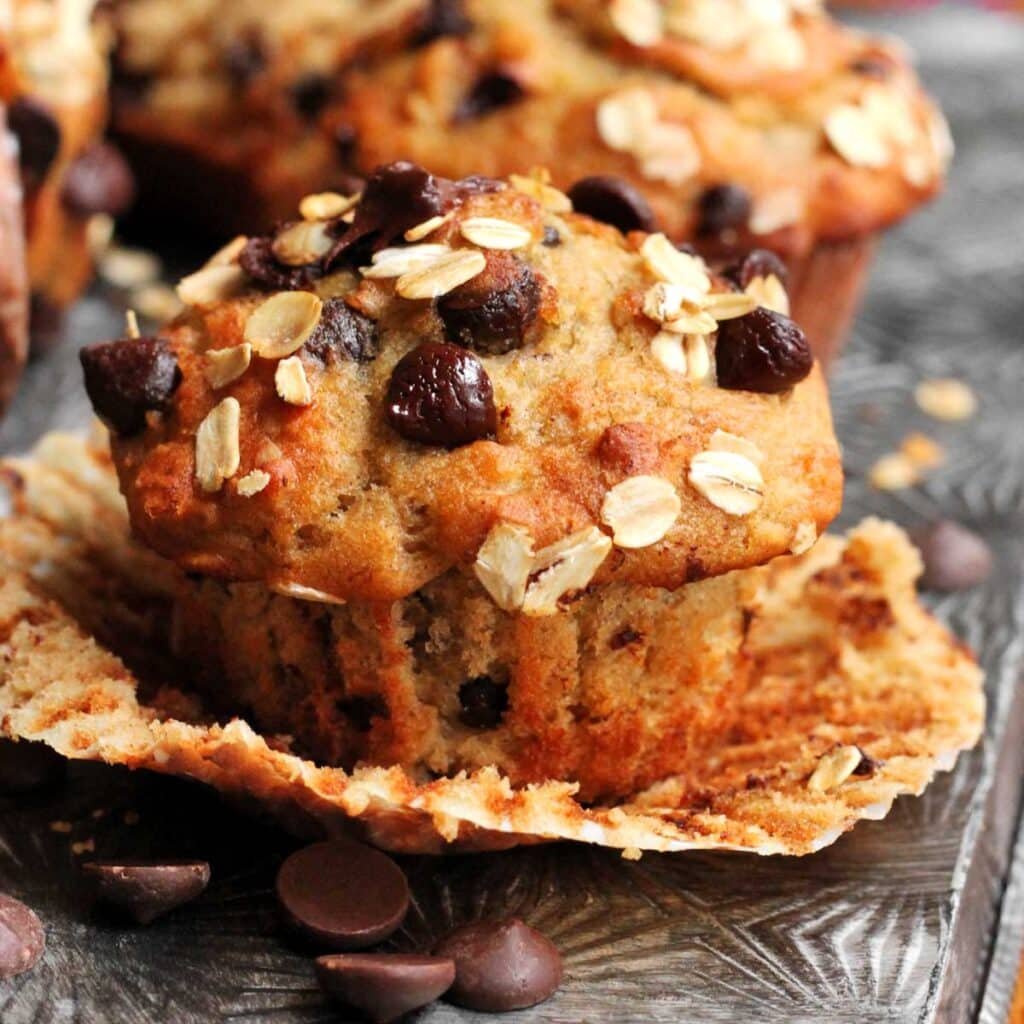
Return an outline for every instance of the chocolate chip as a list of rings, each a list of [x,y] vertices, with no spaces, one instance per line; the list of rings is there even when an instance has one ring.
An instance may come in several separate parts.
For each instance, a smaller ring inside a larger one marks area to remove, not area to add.
[[[151,337],[88,345],[79,352],[84,374],[86,391],[98,416],[114,431],[123,436],[131,436],[144,428],[146,412],[165,410],[182,379],[176,357],[165,340]]]
[[[45,744],[24,741],[0,740],[0,795],[19,796],[49,787],[63,780],[66,772],[66,761]]]
[[[813,356],[804,332],[789,318],[761,306],[747,315],[720,323],[715,351],[718,386],[728,389],[753,391],[771,394],[787,391],[809,375],[813,365]]]
[[[310,845],[290,855],[279,869],[276,882],[277,897],[288,924],[303,936],[332,951],[360,950],[384,940],[399,927],[408,909],[409,891],[405,877],[394,861],[379,851],[351,840],[337,839]]]
[[[490,729],[497,726],[509,705],[508,692],[508,685],[495,682],[490,676],[482,675],[464,682],[459,688],[459,698],[461,706],[460,719],[467,726],[478,729]]]
[[[43,102],[30,96],[21,96],[8,106],[7,115],[8,127],[18,140],[19,148],[19,166],[26,188],[35,188],[42,182],[57,156],[61,141],[61,129],[53,113]]]
[[[29,970],[38,962],[45,948],[45,932],[36,914],[26,905],[10,896],[0,893],[0,979],[4,980],[12,978]]]
[[[130,168],[118,150],[106,143],[99,142],[92,145],[79,154],[70,165],[65,173],[61,191],[61,200],[68,210],[83,218],[98,214],[118,215],[124,213],[131,205],[135,197],[135,180]]]
[[[598,175],[584,178],[574,184],[568,194],[575,211],[616,227],[623,233],[637,230],[650,232],[654,230],[656,222],[652,208],[642,193],[626,180],[612,175]]]
[[[267,63],[265,48],[261,33],[256,26],[246,32],[229,40],[223,51],[224,66],[235,89],[243,89],[256,77],[265,70]]]
[[[363,363],[372,361],[379,354],[379,340],[377,326],[374,321],[349,307],[342,298],[333,298],[324,302],[320,319],[316,328],[305,344],[305,349],[327,366],[335,365],[341,361],[348,360]]]
[[[488,354],[502,354],[522,346],[530,328],[536,320],[540,303],[541,287],[531,267],[509,252],[493,251],[486,254],[486,268],[474,278],[444,295],[437,303],[437,312],[444,324],[446,336],[453,342]]]
[[[545,225],[543,234],[542,245],[546,247],[557,247],[563,244],[562,238],[557,229],[549,225]]]
[[[331,81],[322,73],[312,71],[304,74],[292,83],[289,90],[290,99],[295,110],[305,119],[312,120],[318,116],[331,98],[332,90]]]
[[[337,954],[319,957],[314,964],[320,987],[327,995],[352,1008],[360,1011],[374,1024],[385,1024],[432,1002],[450,988],[455,976],[455,965],[451,959],[416,954]]]
[[[455,109],[453,116],[455,123],[480,118],[519,101],[526,95],[526,91],[517,77],[506,69],[496,68],[481,75]]]
[[[754,249],[740,261],[722,270],[722,276],[729,280],[741,290],[745,290],[754,279],[772,276],[776,277],[785,285],[788,275],[785,265],[775,253],[765,249]]]
[[[338,702],[337,708],[347,718],[358,733],[367,733],[373,727],[373,718],[390,719],[390,710],[386,702],[378,696],[370,697],[357,696]]]
[[[333,127],[332,135],[336,153],[342,166],[347,167],[352,165],[355,159],[358,140],[358,134],[353,126],[342,121]],[[347,188],[340,190],[344,195],[352,195],[361,191],[365,183],[361,178],[357,188]]]
[[[447,1000],[470,1009],[486,1012],[502,1012],[530,1007],[544,1001],[554,993],[562,979],[562,961],[558,950],[547,938],[516,918],[500,921],[482,921],[463,926],[442,940],[434,950],[434,956],[449,957],[455,961],[456,977],[446,996]]]
[[[119,860],[90,862],[82,865],[83,875],[99,903],[124,915],[139,924],[146,924],[199,896],[207,887],[210,877],[210,865],[202,861],[155,861]]]
[[[255,236],[249,239],[239,255],[239,266],[257,283],[268,288],[278,290],[299,290],[309,288],[323,273],[321,266],[317,264],[293,267],[282,263],[277,259],[273,251],[273,236]]]
[[[872,776],[881,766],[883,762],[878,761],[862,751],[861,752],[861,760],[853,770],[853,775],[860,777]]]
[[[412,46],[421,47],[443,37],[463,36],[469,33],[473,26],[465,11],[463,0],[429,0],[420,18],[412,38]]]
[[[498,425],[492,385],[485,369],[475,355],[456,345],[427,342],[407,353],[395,366],[389,383],[386,400],[386,416],[391,427],[405,439],[451,449],[493,436]]]
[[[971,588],[986,580],[991,573],[993,562],[992,551],[983,538],[952,520],[940,520],[914,532],[913,539],[921,554],[925,568],[920,582],[925,588],[948,592],[953,592]]]
[[[735,184],[722,184],[706,188],[698,200],[698,232],[703,235],[716,234],[729,230],[742,228],[747,224],[751,211],[751,198],[747,190]]]
[[[643,633],[627,626],[621,629],[611,637],[609,644],[610,648],[617,651],[643,640]]]

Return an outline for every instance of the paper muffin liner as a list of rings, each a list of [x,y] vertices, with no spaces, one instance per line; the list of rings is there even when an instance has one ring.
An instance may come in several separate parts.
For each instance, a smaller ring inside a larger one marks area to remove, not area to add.
[[[0,734],[46,743],[66,756],[195,778],[305,834],[355,832],[387,850],[424,853],[503,849],[517,844],[566,839],[620,848],[628,857],[645,850],[731,849],[767,854],[807,854],[828,845],[859,820],[882,818],[900,794],[917,794],[981,734],[984,712],[980,672],[970,655],[916,600],[913,584],[921,565],[914,549],[898,527],[869,519],[843,539],[826,536],[805,556],[777,560],[763,604],[748,633],[756,675],[735,733],[710,752],[699,774],[671,777],[615,806],[583,806],[570,780],[515,788],[494,769],[419,783],[395,767],[363,767],[350,772],[314,764],[289,751],[288,737],[260,736],[242,720],[215,723],[189,688],[188,676],[158,642],[178,570],[133,542],[108,458],[87,442],[69,435],[49,435],[30,457],[7,463],[15,512],[0,524],[0,557],[6,566],[0,590]]]

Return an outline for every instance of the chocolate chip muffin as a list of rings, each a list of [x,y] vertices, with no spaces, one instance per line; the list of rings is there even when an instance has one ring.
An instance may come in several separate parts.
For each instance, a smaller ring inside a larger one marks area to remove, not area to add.
[[[814,538],[838,511],[842,476],[824,387],[801,329],[776,308],[786,298],[768,259],[715,277],[701,258],[673,246],[663,234],[629,233],[573,213],[570,201],[541,177],[443,180],[410,163],[379,168],[359,196],[317,193],[301,201],[301,216],[268,235],[238,238],[178,287],[189,309],[156,337],[123,340],[84,350],[85,380],[96,409],[114,431],[114,453],[135,530],[148,544],[192,573],[262,582],[283,593],[332,601],[395,601],[455,567],[473,571],[501,608],[533,614],[552,613],[562,597],[596,583],[670,588],[764,562]]]
[[[18,164],[23,194],[28,276],[31,290],[31,328],[34,345],[43,346],[58,335],[62,311],[79,296],[91,276],[90,233],[102,233],[105,221],[129,205],[134,188],[129,168],[115,149],[101,139],[107,116],[107,31],[91,24],[91,3],[56,3],[45,0],[13,0],[9,21],[0,25],[0,103],[7,107],[7,123],[18,144]]]
[[[872,237],[938,191],[951,148],[943,119],[918,85],[905,54],[891,42],[848,29],[829,18],[819,0],[611,0],[408,0],[371,6],[339,0],[288,5],[192,3],[186,12],[164,0],[118,0],[114,13],[119,36],[116,129],[142,167],[150,196],[223,230],[249,230],[261,217],[286,218],[302,194],[339,186],[384,161],[409,158],[451,178],[480,172],[499,177],[544,165],[581,210],[625,228],[659,229],[698,245],[704,255],[735,259],[758,247],[772,249],[791,263],[796,316],[825,355],[831,352],[851,313],[869,259]]]

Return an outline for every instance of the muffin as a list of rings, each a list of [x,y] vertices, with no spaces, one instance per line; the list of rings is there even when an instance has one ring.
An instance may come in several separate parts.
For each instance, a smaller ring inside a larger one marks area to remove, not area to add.
[[[122,212],[132,199],[134,187],[130,171],[117,151],[101,139],[107,116],[107,32],[91,25],[91,3],[60,3],[49,0],[14,0],[7,22],[0,24],[0,101],[7,109],[7,124],[18,143],[18,163],[23,192],[28,277],[31,291],[31,329],[34,345],[44,346],[58,337],[63,311],[79,296],[91,276],[90,235],[103,234],[110,216]]]
[[[848,29],[832,20],[815,0],[757,5],[736,0],[526,0],[400,2],[374,6],[310,0],[299,9],[255,3],[192,3],[187,15],[166,0],[121,0],[116,6],[118,91],[114,122],[155,201],[164,200],[176,214],[201,211],[203,225],[227,232],[286,217],[303,193],[340,187],[383,161],[408,158],[455,179],[473,173],[503,176],[544,165],[581,210],[627,228],[661,229],[676,241],[691,240],[705,256],[735,261],[757,247],[772,250],[790,264],[795,313],[825,359],[831,356],[851,315],[876,234],[939,191],[950,150],[945,122],[921,90],[904,53],[891,42]]]
[[[659,234],[629,233],[572,212],[569,200],[540,177],[445,180],[405,162],[375,170],[359,198],[319,193],[301,201],[302,216],[265,235],[238,238],[178,286],[188,309],[155,337],[128,339],[83,349],[87,391],[112,432],[113,453],[134,530],[146,544],[204,582],[188,582],[175,618],[178,646],[224,708],[245,710],[261,728],[293,734],[303,750],[333,765],[398,764],[416,777],[494,765],[517,784],[571,778],[587,800],[628,793],[675,770],[725,729],[748,676],[741,644],[760,589],[761,563],[808,547],[839,509],[842,474],[821,374],[797,325]]]

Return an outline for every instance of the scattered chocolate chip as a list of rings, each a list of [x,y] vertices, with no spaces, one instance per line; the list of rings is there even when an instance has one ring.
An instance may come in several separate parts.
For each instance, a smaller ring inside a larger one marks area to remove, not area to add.
[[[435,956],[450,958],[455,961],[456,978],[446,996],[447,1000],[470,1009],[486,1012],[502,1012],[530,1007],[550,998],[561,982],[563,970],[560,952],[547,938],[517,918],[500,921],[482,921],[469,924],[457,929],[438,944],[434,951]]]
[[[316,328],[305,344],[305,349],[326,365],[336,365],[339,361],[348,360],[363,363],[372,361],[379,354],[379,342],[377,326],[374,321],[349,307],[342,298],[333,298],[324,302],[320,319]]]
[[[302,75],[291,84],[289,91],[290,99],[296,111],[305,119],[312,120],[318,116],[331,98],[332,90],[331,81],[322,73],[311,71]]]
[[[276,890],[279,903],[290,926],[304,936],[333,951],[360,950],[384,940],[399,927],[408,909],[409,891],[405,876],[394,861],[380,851],[351,840],[337,839],[313,844],[295,852],[284,861],[277,875]]]
[[[412,38],[412,46],[421,47],[444,37],[463,36],[469,33],[473,26],[465,11],[463,0],[429,0],[422,13]]]
[[[258,28],[254,26],[248,31],[229,40],[223,51],[223,59],[225,68],[233,86],[237,89],[241,90],[266,69],[267,59],[263,38]]]
[[[324,273],[318,263],[295,267],[286,265],[278,260],[273,252],[273,236],[254,236],[249,239],[239,255],[239,266],[257,283],[268,288],[278,290],[300,290],[308,287]]]
[[[720,387],[733,390],[745,390],[773,394],[788,390],[808,376],[813,366],[813,356],[804,332],[789,318],[763,307],[759,307],[743,317],[720,322],[715,352],[717,380]]]
[[[367,733],[373,727],[373,718],[390,719],[390,710],[386,702],[378,696],[368,697],[357,696],[338,702],[338,709],[351,723],[353,728],[360,733]]]
[[[45,932],[36,914],[27,906],[13,897],[0,893],[0,980],[10,979],[31,969],[41,957],[45,947]]]
[[[701,195],[698,201],[698,232],[703,235],[719,234],[727,230],[743,228],[747,223],[751,212],[751,200],[749,192],[741,186],[727,183],[709,187]]]
[[[408,954],[337,954],[319,957],[314,964],[321,989],[329,996],[347,1006],[362,1012],[373,1024],[386,1024],[434,1001],[450,987],[455,977],[455,966],[453,960],[431,956]]]
[[[485,269],[474,278],[444,295],[437,303],[437,311],[444,325],[447,338],[453,342],[489,354],[502,354],[522,346],[529,330],[537,318],[541,291],[537,277],[529,266],[510,252],[492,251],[486,254],[487,262]]]
[[[165,410],[182,379],[177,360],[165,339],[145,337],[90,345],[83,348],[79,354],[84,373],[86,391],[98,416],[114,431],[123,436],[130,436],[144,428],[146,412]]]
[[[946,592],[954,592],[974,587],[989,577],[993,564],[992,551],[983,538],[953,520],[940,520],[914,532],[913,539],[921,554],[925,568],[920,583],[926,588]]]
[[[656,222],[653,211],[643,194],[625,179],[609,175],[597,175],[584,178],[574,184],[568,194],[575,211],[616,227],[624,233],[636,230],[649,232],[654,230]]]
[[[515,103],[525,97],[526,91],[517,77],[508,71],[500,68],[496,68],[481,75],[455,109],[453,116],[455,123],[483,117],[497,110]]]
[[[621,629],[611,637],[609,644],[612,650],[621,650],[638,642],[643,639],[643,633],[627,626]]]
[[[459,698],[461,706],[460,719],[467,726],[478,729],[490,729],[496,727],[509,706],[508,685],[495,682],[490,676],[482,675],[464,682],[459,688]]]
[[[42,182],[57,156],[61,141],[61,129],[53,113],[42,101],[30,96],[21,96],[10,104],[7,110],[8,127],[17,139],[19,146],[19,166],[26,188],[35,188]]]
[[[772,276],[776,277],[785,285],[788,275],[786,266],[776,254],[766,249],[754,249],[739,262],[731,265],[722,271],[722,276],[729,280],[741,290],[745,290],[754,279]]]
[[[387,420],[394,430],[407,440],[451,449],[493,436],[498,425],[492,385],[485,369],[476,356],[459,346],[443,343],[427,342],[407,353],[395,366],[389,383],[386,400]]]
[[[546,247],[557,247],[563,244],[562,238],[557,229],[549,225],[545,225],[542,241],[542,245]]]
[[[63,780],[66,773],[66,761],[45,744],[24,741],[0,740],[0,795],[19,796],[52,786]]]
[[[371,251],[379,250],[402,236],[406,230],[431,218],[446,213],[456,202],[458,190],[454,182],[430,174],[420,166],[406,161],[400,161],[378,167],[367,181],[353,223],[346,229],[325,261],[328,267],[343,255],[363,258],[362,249],[368,245]]]
[[[210,868],[208,863],[201,861],[158,861],[121,860],[117,861],[95,861],[82,865],[82,872],[98,902],[107,907],[119,912],[139,924],[146,924],[199,896],[206,888],[210,879]]]
[[[118,215],[124,213],[131,205],[135,197],[135,181],[131,170],[119,151],[108,143],[98,142],[90,146],[78,155],[66,170],[61,191],[61,200],[67,209],[83,218],[98,214]]]

